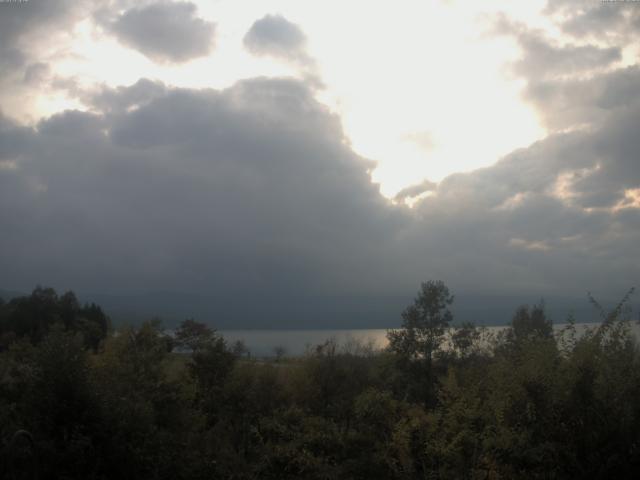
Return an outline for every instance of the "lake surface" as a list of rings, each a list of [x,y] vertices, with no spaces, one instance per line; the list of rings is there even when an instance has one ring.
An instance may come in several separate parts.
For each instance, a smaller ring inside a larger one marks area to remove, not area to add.
[[[320,329],[318,330],[222,330],[218,332],[224,336],[230,347],[235,342],[239,340],[243,341],[253,356],[263,357],[275,355],[274,350],[278,347],[283,347],[286,355],[296,356],[302,355],[308,350],[333,338],[340,346],[344,347],[356,343],[369,344],[376,349],[385,348],[388,342],[386,337],[387,329],[336,329],[332,330]],[[494,335],[507,328],[506,326],[484,327],[487,334]],[[583,331],[587,328],[597,326],[597,323],[583,323],[575,325],[577,332]],[[637,338],[640,338],[640,325],[636,322],[632,322],[631,327]],[[553,329],[558,333],[567,324],[555,324]]]

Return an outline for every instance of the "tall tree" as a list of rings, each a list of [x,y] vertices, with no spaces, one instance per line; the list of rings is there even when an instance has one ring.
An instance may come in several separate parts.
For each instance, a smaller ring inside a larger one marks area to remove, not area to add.
[[[414,359],[421,359],[431,364],[434,354],[438,350],[444,339],[445,332],[453,318],[449,307],[453,303],[454,297],[450,293],[448,287],[441,281],[430,281],[421,283],[421,288],[413,304],[407,307],[402,314],[403,322],[401,329],[388,331],[387,336],[389,343],[389,347],[394,353]]]
[[[401,329],[388,331],[389,349],[394,355],[396,362],[396,370],[404,380],[401,381],[406,397],[423,402],[426,407],[434,406],[437,398],[435,391],[436,378],[433,367],[433,359],[445,338],[445,333],[452,319],[450,308],[454,298],[450,293],[448,287],[441,281],[429,281],[421,284],[421,288],[413,304],[407,307],[402,314],[403,322]]]
[[[516,341],[520,341],[531,338],[544,339],[549,339],[553,337],[553,326],[551,320],[547,318],[542,300],[539,305],[535,305],[530,308],[527,306],[520,306],[516,311],[512,320],[511,325],[512,331]]]

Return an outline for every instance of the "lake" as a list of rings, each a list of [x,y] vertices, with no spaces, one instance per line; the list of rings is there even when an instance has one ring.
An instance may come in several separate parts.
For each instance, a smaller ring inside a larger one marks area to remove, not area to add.
[[[335,339],[338,344],[342,346],[356,342],[364,344],[371,344],[374,348],[381,349],[387,346],[386,329],[320,329],[316,330],[222,330],[218,332],[224,336],[230,346],[239,339],[243,341],[253,356],[262,357],[275,355],[274,350],[278,346],[284,348],[285,354],[295,356],[302,355],[310,348],[323,343],[329,339]],[[496,334],[508,327],[504,326],[485,327],[488,334]],[[585,328],[597,326],[597,323],[581,323],[576,325],[577,332],[584,331]],[[634,321],[631,325],[636,337],[640,338],[640,325]],[[556,324],[553,329],[559,332],[567,324]]]

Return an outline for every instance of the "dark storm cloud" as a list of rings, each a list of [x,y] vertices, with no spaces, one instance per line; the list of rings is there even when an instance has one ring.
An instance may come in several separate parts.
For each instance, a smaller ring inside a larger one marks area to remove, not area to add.
[[[5,162],[14,161],[20,154],[28,149],[32,139],[31,130],[27,128],[19,126],[14,123],[0,112],[0,160]]]
[[[29,282],[37,276],[52,284],[81,285],[86,289],[138,288],[213,291],[230,295],[247,289],[263,292],[339,291],[373,288],[382,280],[371,274],[391,260],[383,255],[397,228],[406,221],[379,193],[366,172],[372,165],[354,154],[345,144],[339,121],[316,102],[302,83],[279,80],[255,80],[240,83],[225,92],[168,89],[142,101],[140,85],[108,92],[119,107],[96,113],[68,111],[42,121],[33,131],[8,124],[4,130],[9,137],[28,136],[29,142],[17,143],[17,169],[1,171],[1,182],[12,187],[1,190],[2,206],[0,222],[11,225],[12,237],[3,239],[3,259],[3,281]],[[108,97],[104,91],[95,97],[97,106]],[[6,206],[20,204],[20,214]],[[137,109],[126,109],[126,104],[138,105]]]
[[[391,205],[369,180],[372,164],[353,153],[345,139],[338,119],[316,101],[308,87],[300,81],[254,79],[222,91],[177,89],[143,79],[133,86],[92,92],[93,113],[68,111],[44,120],[34,129],[21,127],[4,118],[1,124],[2,159],[13,162],[0,170],[0,223],[7,227],[1,241],[1,283],[15,289],[28,288],[35,282],[95,291],[188,291],[207,295],[219,316],[258,325],[322,325],[322,317],[352,321],[344,315],[360,308],[362,321],[375,313],[367,305],[380,305],[380,295],[410,294],[424,278],[442,278],[458,291],[487,291],[533,295],[582,294],[586,289],[616,295],[631,284],[639,266],[633,254],[640,237],[638,208],[612,210],[626,189],[640,186],[634,165],[638,139],[636,109],[613,117],[592,131],[557,134],[504,158],[493,167],[448,177],[437,186],[427,183],[406,191],[408,197],[427,189],[434,192],[412,210]],[[593,200],[597,191],[614,193],[611,198]],[[569,199],[558,196],[560,185],[572,195]],[[360,298],[357,309],[351,298]]]
[[[215,25],[196,16],[197,10],[195,4],[188,2],[161,2],[139,7],[131,8],[107,23],[108,27],[120,42],[139,51],[154,61],[180,63],[199,57],[208,55],[212,49],[215,33]]]

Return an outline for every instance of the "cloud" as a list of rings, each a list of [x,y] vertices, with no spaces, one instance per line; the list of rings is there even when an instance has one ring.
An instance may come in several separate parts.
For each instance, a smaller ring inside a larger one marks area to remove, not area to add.
[[[402,233],[407,251],[438,251],[437,261],[430,264],[432,269],[445,272],[462,285],[482,284],[481,272],[486,272],[486,279],[518,279],[519,288],[543,289],[549,284],[567,290],[586,281],[593,290],[607,290],[606,281],[618,282],[617,290],[622,291],[637,282],[635,270],[640,266],[630,250],[632,243],[640,240],[640,211],[637,200],[640,172],[637,166],[637,153],[640,149],[640,103],[634,93],[640,86],[640,74],[637,66],[616,68],[613,60],[620,49],[602,48],[597,45],[557,45],[542,34],[508,26],[521,44],[523,55],[515,71],[527,81],[523,95],[536,109],[549,132],[548,136],[528,147],[514,151],[489,168],[448,176],[433,190],[414,205],[415,231]],[[569,51],[576,59],[564,68],[561,60]],[[540,56],[543,51],[555,52],[546,58]],[[417,185],[412,192],[423,190]]]
[[[255,21],[243,39],[244,46],[252,53],[256,55],[267,55],[297,62],[301,61],[305,62],[309,59],[306,54],[306,37],[303,31],[295,24],[289,21],[281,15],[267,15],[261,19]]]
[[[548,80],[531,79],[524,93],[526,99],[536,107],[545,125],[554,130],[563,130],[591,125],[599,125],[608,118],[611,112],[626,108],[631,104],[637,104],[637,100],[633,92],[640,88],[640,71],[637,66],[622,68],[586,79]]]
[[[638,36],[640,21],[640,12],[634,2],[585,2],[578,0],[549,0],[545,9],[548,14],[559,16],[562,31],[577,38],[590,38],[595,40],[615,43],[626,42]]]
[[[196,6],[189,2],[162,2],[139,7],[131,8],[107,23],[109,29],[122,43],[139,51],[149,58],[157,62],[181,63],[196,58],[208,55],[212,49],[215,33],[215,24],[196,17]]]
[[[535,35],[528,33],[522,33],[518,38],[520,45],[525,51],[526,60],[518,63],[516,68],[518,72],[527,75],[535,74],[539,76],[562,76],[606,67],[621,59],[621,51],[618,47],[600,48],[592,45],[578,46],[574,45],[554,46]]]
[[[77,2],[70,0],[31,0],[27,2],[3,2],[0,6],[0,37],[3,46],[15,47],[23,39],[32,35],[37,31],[46,33],[57,29],[62,25],[74,20],[76,14],[82,11]],[[18,45],[22,48],[26,45]]]
[[[13,117],[33,122],[34,107],[38,103],[35,98],[51,92],[50,84],[55,63],[69,54],[64,44],[69,41],[69,33],[80,20],[88,17],[93,9],[101,7],[108,0],[95,0],[91,2],[80,2],[69,0],[30,0],[26,2],[0,2],[0,109],[5,112],[10,112]]]
[[[134,84],[130,86],[123,86],[112,88],[102,86],[88,90],[83,90],[74,85],[69,88],[70,92],[76,95],[86,104],[98,111],[106,113],[123,113],[140,107],[149,103],[155,99],[164,95],[167,93],[167,89],[163,83],[143,78],[139,80]]]
[[[422,279],[442,278],[457,292],[514,294],[528,302],[543,296],[581,295],[587,290],[614,297],[636,282],[640,264],[635,253],[640,239],[640,172],[636,164],[640,143],[640,103],[636,94],[640,86],[639,67],[617,67],[624,44],[578,40],[557,42],[538,32],[510,25],[507,32],[519,41],[523,55],[514,72],[526,80],[525,98],[534,106],[549,133],[546,138],[507,155],[493,166],[449,176],[436,185],[428,180],[400,191],[394,202],[384,198],[369,176],[375,164],[352,151],[338,117],[315,99],[312,85],[305,80],[256,78],[242,81],[225,90],[176,88],[146,78],[126,87],[85,86],[53,78],[88,109],[63,111],[29,127],[0,115],[0,287],[24,291],[38,282],[64,288],[111,293],[160,291],[195,292],[207,301],[209,318],[220,325],[287,326],[363,325],[380,315],[395,315],[400,309],[385,309],[387,296],[411,294]],[[268,16],[256,22],[245,38],[245,45],[259,55],[271,55],[303,68],[308,59],[303,31],[283,18]],[[0,29],[19,54],[2,60],[21,65],[15,78],[34,89],[49,79],[48,64],[27,54],[22,32]],[[66,7],[56,27],[73,23],[79,15],[69,2]],[[34,31],[49,31],[45,20],[32,11]],[[418,134],[406,139],[429,147],[429,136]],[[182,18],[195,19],[194,11],[182,6]],[[148,12],[149,6],[127,10],[119,19],[133,12]],[[152,16],[139,16],[141,33]],[[562,23],[573,17],[568,8],[560,15]]]
[[[585,21],[584,16],[596,15],[602,23],[600,31],[602,35],[576,37],[580,44],[571,43],[564,34],[565,43],[550,39],[544,32],[530,29],[523,25],[509,21],[504,17],[498,17],[495,24],[497,33],[511,35],[521,47],[522,56],[513,66],[513,73],[527,81],[522,96],[535,107],[544,125],[552,132],[601,127],[612,114],[637,103],[632,92],[638,88],[640,80],[637,65],[620,67],[623,51],[634,44],[631,37],[623,35],[611,36],[608,32],[620,32],[624,30],[617,22],[618,15],[610,12],[631,12],[620,2],[613,4],[586,4],[569,0],[561,0],[548,3],[547,11],[562,29],[571,21]],[[626,19],[630,15],[619,14]]]
[[[307,53],[307,39],[300,27],[280,15],[267,15],[255,22],[244,36],[243,43],[246,49],[254,55],[259,56],[269,56],[291,64],[300,70],[305,81],[311,86],[322,88],[323,84],[315,60]]]
[[[416,145],[420,148],[426,151],[430,151],[435,147],[436,143],[432,134],[430,131],[420,131],[407,134],[403,136],[403,140],[410,142]]]
[[[92,112],[68,111],[46,119],[33,128],[22,127],[4,117],[0,123],[0,159],[12,168],[0,168],[0,222],[8,233],[0,238],[0,284],[15,289],[27,289],[35,282],[99,292],[191,291],[209,298],[209,312],[219,324],[317,326],[330,317],[332,324],[350,325],[390,314],[381,298],[411,293],[422,279],[443,278],[457,291],[543,296],[580,295],[586,290],[616,295],[633,283],[639,266],[634,254],[640,235],[640,211],[633,202],[640,183],[634,163],[638,149],[639,108],[612,113],[611,119],[592,130],[557,134],[511,154],[492,167],[447,177],[436,186],[428,182],[402,192],[403,199],[431,191],[411,209],[388,202],[369,178],[372,163],[354,154],[345,138],[339,120],[313,98],[313,92],[301,80],[257,79],[242,81],[227,90],[177,89],[143,79],[132,86],[86,92]]]
[[[7,145],[15,144],[6,158],[18,158],[16,169],[0,172],[1,220],[13,233],[2,240],[2,252],[14,252],[10,258],[2,254],[3,280],[30,283],[35,276],[50,284],[82,285],[85,289],[102,291],[117,288],[209,291],[232,298],[247,290],[272,294],[369,289],[379,280],[369,273],[389,261],[381,256],[395,229],[406,220],[379,193],[367,174],[372,164],[354,154],[347,146],[338,119],[317,103],[303,84],[284,80],[251,80],[224,91],[172,89],[158,85],[154,97],[140,99],[141,85],[96,94],[96,107],[111,99],[113,107],[94,112],[67,111],[41,122],[35,129],[20,128],[6,120]],[[372,240],[361,245],[362,235]]]
[[[72,25],[86,11],[81,2],[76,2],[69,0],[31,0],[27,2],[0,2],[0,81],[5,80],[9,82],[13,82],[24,76],[24,69],[30,62],[35,52],[47,45],[56,34]]]
[[[41,62],[37,62],[32,64],[31,64],[25,69],[24,78],[23,80],[25,84],[36,86],[43,83],[47,79],[50,74],[50,68],[48,64]]]
[[[567,77],[578,74],[580,75],[604,69],[622,58],[621,49],[616,46],[604,48],[596,45],[576,45],[571,43],[559,44],[546,37],[544,32],[531,29],[524,25],[513,22],[501,16],[496,20],[494,32],[513,36],[520,46],[522,53],[521,59],[515,62],[513,66],[515,73],[526,77],[545,78]]]
[[[404,188],[397,193],[394,198],[394,201],[402,203],[405,203],[412,200],[422,196],[427,193],[433,192],[437,189],[437,184],[433,182],[428,180],[424,180],[423,182]]]

